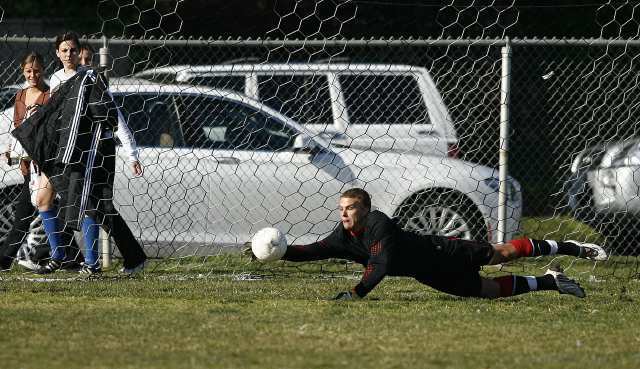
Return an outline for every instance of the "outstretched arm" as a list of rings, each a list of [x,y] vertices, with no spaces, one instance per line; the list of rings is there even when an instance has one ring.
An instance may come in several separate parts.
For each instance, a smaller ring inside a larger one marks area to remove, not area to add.
[[[305,261],[323,260],[325,259],[334,258],[349,259],[349,257],[344,250],[343,239],[342,234],[343,230],[339,227],[326,237],[326,238],[308,245],[292,245],[288,246],[285,255],[281,258],[284,260],[300,262]]]
[[[282,258],[282,260],[293,261],[297,262],[321,260],[332,258],[340,258],[343,256],[325,242],[324,240],[306,245],[289,245],[285,254]]]

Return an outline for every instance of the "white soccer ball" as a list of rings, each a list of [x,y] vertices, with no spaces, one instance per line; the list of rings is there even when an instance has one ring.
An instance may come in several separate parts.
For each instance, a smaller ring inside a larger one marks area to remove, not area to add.
[[[252,251],[256,258],[262,261],[272,261],[281,259],[287,251],[287,242],[284,234],[277,229],[272,227],[260,229],[254,236],[251,241],[251,245]]]

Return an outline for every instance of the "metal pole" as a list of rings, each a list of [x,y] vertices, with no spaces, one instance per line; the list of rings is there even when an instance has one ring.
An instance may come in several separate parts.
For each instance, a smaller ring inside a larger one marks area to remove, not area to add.
[[[498,228],[497,239],[498,243],[504,243],[506,235],[506,215],[507,193],[508,157],[509,119],[510,88],[511,60],[512,51],[509,38],[506,38],[505,46],[501,48],[502,63],[501,72],[501,88],[500,111],[500,137],[499,160],[499,192],[498,215]]]
[[[109,236],[102,226],[100,229],[100,239],[102,259],[102,267],[106,268],[110,267],[111,263],[111,247],[110,240]],[[106,36],[102,36],[102,46],[99,50],[99,64],[101,68],[105,68],[103,72],[106,79],[108,78],[107,69],[109,65],[109,57],[108,42]]]
[[[100,47],[99,52],[99,63],[100,67],[105,68],[104,76],[108,78],[106,69],[109,65],[109,53],[107,37],[106,36],[102,36],[102,47]]]

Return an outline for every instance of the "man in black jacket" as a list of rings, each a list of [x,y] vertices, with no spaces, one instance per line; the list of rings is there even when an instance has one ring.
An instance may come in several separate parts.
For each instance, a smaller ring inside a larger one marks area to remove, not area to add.
[[[574,241],[559,242],[548,240],[517,239],[504,244],[491,244],[487,242],[462,240],[429,235],[420,235],[403,230],[381,211],[371,211],[371,199],[367,192],[357,187],[343,192],[339,202],[341,221],[333,232],[324,239],[309,245],[293,245],[288,247],[282,259],[292,261],[307,261],[334,258],[347,259],[363,265],[365,270],[360,282],[351,290],[339,293],[334,299],[352,299],[364,297],[388,275],[412,277],[421,282],[443,292],[459,296],[493,298],[505,297],[540,290],[554,290],[579,297],[585,297],[585,293],[578,283],[565,276],[561,270],[550,270],[544,275],[536,277],[511,275],[492,278],[483,277],[479,273],[481,266],[504,263],[521,257],[545,255],[562,254],[595,260],[605,260],[608,256],[599,245],[581,243]]]
[[[118,125],[118,110],[107,88],[106,82],[101,74],[89,69],[78,73],[62,84],[47,104],[18,128],[13,133],[40,168],[46,174],[60,198],[57,216],[67,227],[78,230],[82,230],[85,242],[85,261],[82,273],[89,274],[100,272],[98,257],[97,240],[98,226],[114,212],[111,200],[113,196],[113,165],[108,165],[116,158],[112,145],[100,145],[106,137],[113,137],[111,133]],[[48,265],[40,270],[44,273],[50,273],[60,268],[61,259],[64,255],[64,249],[52,246],[52,258]],[[44,228],[51,238],[62,226],[55,218],[54,227]],[[137,262],[144,262],[145,256],[142,252]],[[43,222],[50,220],[43,218]]]

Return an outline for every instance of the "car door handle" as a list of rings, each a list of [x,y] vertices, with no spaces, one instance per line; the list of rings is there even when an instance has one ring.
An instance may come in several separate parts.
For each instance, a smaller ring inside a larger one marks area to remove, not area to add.
[[[219,164],[238,165],[240,164],[240,160],[238,158],[232,157],[215,157],[215,159]]]

